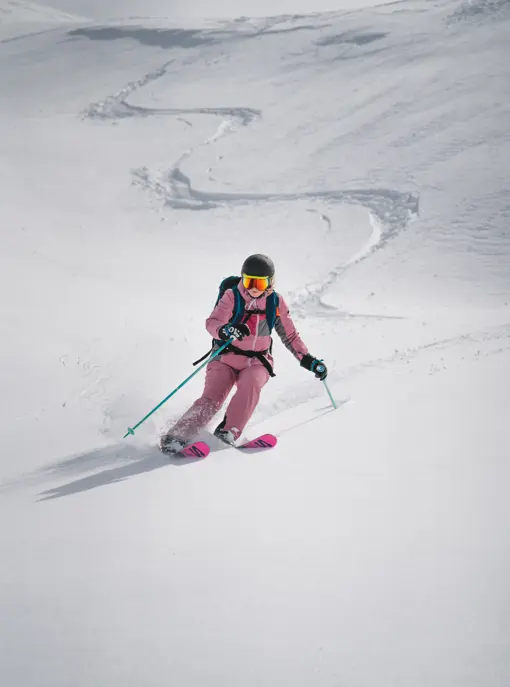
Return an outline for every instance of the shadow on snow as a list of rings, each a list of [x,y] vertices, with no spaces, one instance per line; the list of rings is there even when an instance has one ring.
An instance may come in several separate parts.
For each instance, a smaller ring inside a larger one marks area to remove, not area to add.
[[[124,481],[128,478],[172,465],[181,467],[196,462],[202,458],[179,458],[172,456],[164,455],[155,447],[117,446],[100,449],[58,462],[39,472],[40,477],[53,478],[82,474],[89,471],[104,468],[92,474],[69,481],[59,486],[40,492],[38,501],[45,501],[84,492],[99,487]]]

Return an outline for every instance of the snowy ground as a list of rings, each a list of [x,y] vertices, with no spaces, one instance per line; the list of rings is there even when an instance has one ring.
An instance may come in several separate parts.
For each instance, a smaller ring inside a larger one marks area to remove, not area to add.
[[[373,7],[367,2],[229,2],[194,2],[62,0],[43,4],[0,0],[0,285],[1,289],[0,684],[27,687],[111,685],[382,687],[507,687],[510,683],[509,411],[510,407],[510,84],[508,69],[510,6],[507,0],[444,1],[406,0]],[[221,277],[235,273],[250,252],[268,252],[276,260],[278,289],[286,296],[301,334],[313,353],[325,359],[338,409],[332,413],[324,388],[275,341],[277,376],[266,389],[247,434],[272,431],[281,438],[276,450],[247,457],[227,448],[188,465],[164,459],[154,447],[159,432],[200,393],[203,376],[196,377],[129,441],[122,434],[189,374],[210,341],[203,327]]]

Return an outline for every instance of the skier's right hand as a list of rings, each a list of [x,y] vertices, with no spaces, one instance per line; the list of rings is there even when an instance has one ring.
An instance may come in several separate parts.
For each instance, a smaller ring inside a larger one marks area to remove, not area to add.
[[[248,327],[245,323],[241,323],[236,325],[228,324],[219,329],[218,335],[221,340],[226,341],[232,338],[240,342],[245,336],[250,336],[250,331]]]

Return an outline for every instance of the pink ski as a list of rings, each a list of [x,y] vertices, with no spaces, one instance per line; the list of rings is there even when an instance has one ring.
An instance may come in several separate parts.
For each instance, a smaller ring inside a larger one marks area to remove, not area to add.
[[[277,439],[274,435],[270,434],[263,434],[256,438],[243,444],[238,446],[237,448],[242,449],[264,449],[273,448],[277,443]]]
[[[201,441],[198,441],[187,445],[179,451],[177,455],[185,457],[196,458],[204,458],[208,456],[210,452],[210,447],[206,443]]]
[[[166,445],[164,439],[159,444],[160,450],[167,455],[180,457],[193,458],[204,458],[208,456],[210,452],[210,447],[205,443],[201,441],[193,442],[189,444],[179,447],[179,442],[171,441]]]

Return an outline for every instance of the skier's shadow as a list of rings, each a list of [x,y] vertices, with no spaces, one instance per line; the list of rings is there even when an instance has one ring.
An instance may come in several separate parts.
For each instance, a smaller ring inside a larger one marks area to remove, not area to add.
[[[181,467],[203,460],[203,458],[178,457],[164,454],[155,446],[138,446],[134,444],[125,443],[98,449],[56,462],[28,477],[27,481],[75,477],[65,483],[39,493],[38,501],[47,501],[84,492],[103,486],[120,482],[140,474],[147,473],[170,465]],[[212,451],[219,451],[232,448],[208,432],[203,430],[196,440],[205,440],[210,446]],[[314,420],[332,410],[330,406],[321,409],[321,413],[317,416],[283,429],[278,434],[280,435]],[[243,451],[248,454],[255,453],[257,449]],[[339,405],[344,404],[347,400],[339,401]],[[87,476],[80,476],[88,472]]]
[[[123,481],[137,475],[150,472],[171,465],[181,467],[202,460],[201,458],[183,458],[162,454],[157,447],[150,447],[128,446],[124,445],[105,448],[82,454],[53,464],[39,473],[41,477],[58,477],[82,474],[93,470],[97,470],[92,474],[75,479],[40,493],[38,501],[45,501],[84,492],[99,487]]]

